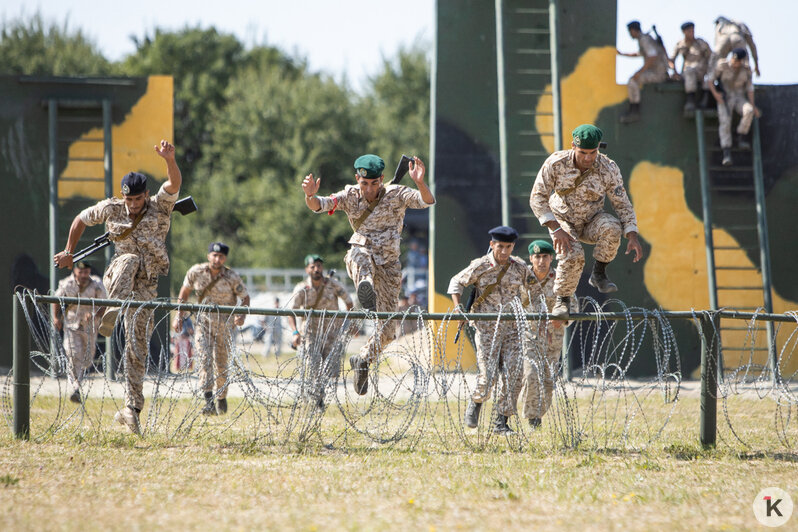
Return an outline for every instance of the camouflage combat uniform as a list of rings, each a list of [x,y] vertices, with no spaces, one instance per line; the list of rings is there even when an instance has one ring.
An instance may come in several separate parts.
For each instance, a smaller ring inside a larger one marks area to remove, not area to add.
[[[300,328],[302,339],[299,349],[304,363],[305,381],[313,383],[311,394],[315,399],[320,399],[328,379],[339,375],[342,350],[341,338],[345,320],[339,318],[333,319],[317,317],[304,318]],[[334,311],[339,310],[338,299],[343,300],[347,306],[351,307],[353,303],[352,299],[341,282],[332,278],[324,278],[320,287],[315,288],[309,278],[295,286],[291,298],[291,309],[329,310]]]
[[[477,361],[479,374],[472,399],[475,404],[487,401],[499,371],[500,381],[496,409],[499,414],[510,417],[516,413],[516,405],[523,381],[522,350],[522,337],[523,331],[513,319],[509,321],[475,321],[476,333],[475,337]],[[524,307],[528,306],[530,301],[529,286],[535,282],[531,269],[520,259],[510,256],[510,265],[498,286],[479,304],[475,303],[470,311],[479,313],[510,312],[508,306],[517,296]],[[487,286],[495,283],[503,266],[497,263],[491,251],[486,255],[472,261],[470,265],[452,278],[447,291],[448,294],[461,294],[466,286],[475,285],[478,298]]]
[[[705,40],[696,37],[692,43],[687,43],[686,39],[680,40],[675,47],[673,56],[674,60],[680,55],[684,57],[684,62],[681,76],[684,82],[685,93],[695,93],[699,87],[703,86],[704,77],[707,73],[709,62],[712,52],[708,44]]]
[[[719,78],[723,86],[724,92],[724,104],[717,103],[718,113],[720,144],[722,148],[732,148],[732,142],[731,126],[732,122],[732,113],[736,111],[741,117],[736,132],[741,135],[746,135],[750,130],[755,113],[755,109],[748,99],[748,92],[753,91],[752,74],[750,67],[744,64],[738,69],[733,68],[728,59],[719,61],[710,83]]]
[[[97,325],[95,317],[99,307],[90,304],[86,305],[68,304],[65,308],[63,318],[63,344],[67,360],[67,372],[68,384],[71,390],[78,390],[86,370],[91,366],[96,350]],[[60,281],[54,296],[63,297],[73,297],[103,299],[107,297],[106,291],[99,278],[90,277],[85,287],[81,290],[74,275],[70,275]]]
[[[627,86],[629,102],[634,104],[640,103],[641,97],[641,89],[646,84],[664,82],[667,78],[668,66],[668,59],[666,53],[653,37],[642,32],[638,39],[639,53],[643,58],[656,57],[656,61],[653,66],[640,74],[637,79],[630,78]]]
[[[232,331],[234,316],[227,314],[223,314],[209,310],[198,313],[195,340],[201,362],[199,376],[200,385],[203,392],[213,392],[215,387],[217,399],[225,399],[227,394],[228,364],[229,355],[235,346]],[[211,273],[210,264],[206,262],[192,266],[185,275],[183,286],[196,291],[203,299],[197,303],[212,305],[234,306],[249,295],[238,273],[224,266],[217,280],[207,293],[202,294],[214,279]]]
[[[146,205],[147,210],[137,227],[124,240],[115,240],[121,233],[132,226],[133,222],[128,213],[124,200],[116,198],[106,199],[80,213],[80,220],[88,226],[104,223],[115,246],[115,254],[107,268],[103,280],[110,299],[152,300],[156,297],[158,276],[168,274],[169,262],[165,241],[171,224],[170,215],[179,193],[169,194],[162,186],[155,196],[150,197]],[[125,334],[124,367],[126,382],[126,406],[139,410],[143,409],[144,399],[142,391],[150,339],[153,328],[153,309],[128,308],[124,314]]]
[[[745,23],[732,21],[727,19],[720,19],[715,28],[715,35],[714,50],[710,58],[709,72],[710,76],[714,78],[715,70],[720,60],[726,59],[730,52],[737,48],[749,48],[751,57],[758,62],[758,52],[750,30]],[[747,66],[748,62],[746,57],[745,63]]]
[[[522,414],[526,419],[542,418],[550,406],[553,393],[554,383],[559,372],[563,341],[567,324],[557,321],[531,322],[526,341],[526,348],[524,360],[524,386],[522,396],[523,409]],[[555,303],[554,287],[556,275],[554,270],[550,270],[544,279],[533,286],[529,312],[550,313]],[[570,312],[578,312],[578,304],[576,298],[572,298],[570,304]]]
[[[406,208],[423,209],[431,206],[423,200],[420,191],[401,185],[385,185],[385,195],[371,214],[355,229],[356,221],[368,207],[368,202],[364,199],[358,186],[348,185],[344,189],[328,197],[319,197],[321,208],[316,212],[320,213],[326,211],[331,214],[339,208],[347,214],[350,223],[355,231],[348,242],[351,246],[345,257],[346,270],[356,286],[363,280],[372,281],[376,295],[376,312],[393,312],[397,310],[402,278],[400,260],[400,237]],[[398,323],[395,319],[383,323],[361,350],[360,357],[369,363],[375,362],[380,351],[394,339]]]
[[[557,273],[554,289],[555,295],[566,297],[575,293],[585,261],[584,251],[579,241],[595,245],[593,256],[597,261],[608,263],[615,259],[622,235],[637,231],[636,215],[626,192],[617,163],[600,153],[592,167],[587,171],[584,179],[572,192],[568,193],[581,173],[576,165],[573,150],[565,150],[549,155],[538,173],[531,192],[530,206],[541,224],[556,220],[565,232],[573,238],[571,250],[557,255]],[[620,220],[603,210],[605,196],[609,197],[611,203]]]

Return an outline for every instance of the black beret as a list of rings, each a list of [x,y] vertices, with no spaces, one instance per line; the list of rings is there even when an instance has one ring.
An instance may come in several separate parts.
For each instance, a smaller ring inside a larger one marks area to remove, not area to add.
[[[694,28],[695,24],[691,21],[690,21],[683,23],[681,26],[681,30],[684,31],[689,28]]]
[[[745,48],[734,48],[731,53],[733,57],[741,60],[746,58],[747,57],[747,53]]]
[[[227,256],[229,252],[229,246],[228,246],[221,242],[215,242],[208,245],[208,253],[215,252],[221,253]]]
[[[136,195],[145,192],[146,190],[147,177],[143,174],[136,172],[130,172],[122,178],[121,185],[121,191],[123,195]]]
[[[513,243],[518,237],[518,233],[514,228],[507,226],[497,226],[492,229],[488,232],[492,239],[495,241]]]
[[[634,29],[640,31],[641,31],[641,25],[639,21],[635,20],[633,20],[627,24],[627,29],[630,30]]]

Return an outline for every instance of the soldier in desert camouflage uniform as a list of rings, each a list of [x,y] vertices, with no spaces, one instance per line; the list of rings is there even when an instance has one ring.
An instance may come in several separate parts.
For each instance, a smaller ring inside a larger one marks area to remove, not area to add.
[[[324,408],[324,389],[329,378],[337,376],[339,372],[342,345],[340,341],[343,333],[344,320],[340,318],[335,319],[315,317],[304,318],[300,333],[295,316],[287,316],[288,322],[293,330],[292,347],[299,349],[305,369],[305,380],[309,383],[310,389],[309,395],[319,408]],[[295,286],[291,298],[291,309],[326,310],[339,311],[338,300],[342,299],[348,311],[353,308],[353,302],[342,283],[333,277],[325,277],[323,272],[324,264],[322,257],[315,254],[305,256],[305,268],[307,278]]]
[[[715,34],[714,51],[710,59],[710,64],[709,73],[710,77],[714,76],[715,69],[719,61],[726,58],[735,49],[739,48],[746,49],[747,46],[750,51],[750,54],[754,61],[754,72],[758,78],[761,74],[758,65],[758,52],[750,30],[745,23],[731,20],[725,17],[721,16],[715,20]],[[745,60],[746,66],[749,66]]]
[[[603,132],[593,125],[586,124],[578,127],[573,131],[572,149],[556,152],[547,158],[536,177],[530,197],[530,206],[540,223],[548,228],[556,250],[558,262],[554,290],[557,299],[551,314],[565,319],[569,313],[570,299],[577,287],[585,261],[584,252],[579,241],[595,245],[593,255],[596,261],[589,282],[602,293],[614,292],[618,289],[606,276],[605,268],[616,256],[622,234],[629,238],[626,253],[634,252],[634,263],[642,259],[643,251],[638,240],[636,214],[626,192],[617,163],[597,151]],[[603,210],[605,197],[609,197],[611,203],[620,220]]]
[[[96,350],[97,327],[95,321],[102,313],[104,307],[70,304],[66,306],[63,317],[60,304],[52,304],[52,311],[56,328],[64,331],[63,343],[68,365],[67,372],[68,384],[72,392],[70,400],[76,403],[81,403],[80,385],[85,372],[92,363]],[[103,299],[107,297],[106,290],[98,278],[91,278],[89,265],[82,261],[74,264],[72,274],[59,282],[55,295],[61,297],[73,297]]]
[[[409,174],[419,190],[400,185],[383,185],[384,161],[376,155],[368,154],[358,158],[355,163],[357,185],[347,185],[345,189],[328,196],[316,196],[321,182],[309,174],[302,182],[306,205],[316,213],[327,212],[331,214],[340,209],[346,213],[354,232],[349,240],[350,248],[345,257],[347,270],[356,287],[358,298],[363,308],[383,312],[397,311],[399,295],[401,289],[400,238],[405,212],[407,208],[422,209],[435,203],[434,197],[424,181],[425,168],[423,162],[415,156],[410,164]],[[350,357],[350,364],[355,372],[355,390],[360,396],[368,392],[368,365],[374,363],[382,349],[394,339],[397,326],[396,320],[389,320],[379,327],[358,354]]]
[[[211,310],[198,314],[196,330],[196,344],[201,360],[199,379],[206,403],[202,410],[205,415],[223,414],[227,413],[228,371],[228,359],[234,345],[231,316]],[[186,274],[178,296],[178,302],[186,302],[192,291],[198,292],[198,304],[233,306],[239,304],[249,306],[250,298],[240,277],[236,272],[225,266],[230,247],[221,242],[213,242],[208,247],[208,262],[200,263],[191,267]],[[173,321],[174,332],[180,332],[187,313],[180,311]],[[245,317],[242,313],[232,318],[235,325],[239,326],[243,325]],[[213,404],[215,382],[217,404]]]
[[[695,26],[693,22],[686,22],[680,27],[685,37],[677,43],[669,66],[675,70],[675,60],[681,55],[684,59],[682,71],[680,76],[683,81],[686,95],[686,101],[684,107],[684,113],[689,114],[695,111],[697,103],[697,90],[704,85],[704,78],[707,73],[709,62],[712,52],[707,42],[700,38],[695,38]]]
[[[476,387],[466,412],[465,421],[467,426],[473,428],[477,426],[482,405],[488,398],[498,375],[501,383],[495,409],[494,432],[504,434],[512,432],[508,425],[508,418],[516,413],[516,405],[522,385],[523,373],[520,331],[515,321],[477,321],[475,338],[479,374]],[[517,297],[524,306],[529,305],[529,285],[535,283],[532,272],[524,261],[511,255],[518,235],[514,228],[499,226],[488,232],[491,236],[489,253],[472,261],[468,267],[452,277],[447,292],[452,298],[455,308],[460,305],[461,296],[466,286],[474,285],[477,297],[469,311],[480,313],[489,313],[510,310],[506,307]]]
[[[623,123],[630,123],[639,120],[640,114],[641,88],[646,84],[664,82],[668,76],[668,58],[666,52],[658,42],[648,34],[641,31],[640,21],[631,21],[627,26],[630,36],[638,41],[639,51],[630,53],[616,52],[620,55],[630,57],[644,57],[644,64],[629,80],[627,85],[629,104],[629,110],[619,119]]]
[[[737,48],[732,51],[732,58],[719,61],[709,82],[710,90],[717,102],[720,143],[723,153],[722,165],[729,166],[733,163],[731,151],[732,145],[732,137],[731,130],[733,113],[736,112],[742,116],[737,127],[738,141],[738,147],[743,150],[751,150],[751,145],[747,138],[754,118],[761,115],[754,103],[754,92],[751,69],[744,61],[747,54],[745,48]],[[714,84],[714,80],[720,80],[724,92],[719,91]]]
[[[156,297],[158,276],[168,273],[169,261],[165,242],[171,221],[170,216],[182,182],[182,176],[176,163],[174,146],[163,139],[155,148],[156,153],[165,160],[167,168],[167,180],[160,188],[155,197],[151,197],[146,188],[146,176],[133,171],[122,178],[122,199],[110,198],[82,211],[72,222],[65,250],[55,255],[54,260],[60,268],[72,267],[72,255],[85,227],[104,223],[115,246],[115,254],[106,270],[103,280],[110,299],[152,300]],[[125,343],[124,358],[126,406],[116,413],[115,420],[136,434],[140,434],[139,416],[144,404],[143,387],[150,338],[153,328],[153,310],[129,308],[125,313]],[[107,309],[102,319],[100,334],[110,337],[120,309]]]
[[[538,427],[551,402],[555,379],[559,372],[563,341],[567,324],[558,320],[551,320],[531,325],[527,339],[527,350],[524,359],[524,387],[522,395],[522,414],[533,428]],[[553,257],[555,252],[550,242],[543,240],[536,240],[528,246],[529,257],[537,284],[532,286],[537,289],[530,292],[531,304],[528,310],[535,313],[548,313],[553,307],[555,302],[554,287],[556,273],[551,267]],[[578,306],[575,298],[571,298],[570,312],[576,312]]]

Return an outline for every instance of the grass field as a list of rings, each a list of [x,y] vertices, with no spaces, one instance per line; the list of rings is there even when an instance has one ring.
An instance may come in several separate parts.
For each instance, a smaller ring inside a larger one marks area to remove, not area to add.
[[[41,442],[16,442],[7,427],[0,429],[0,530],[339,530],[557,530],[746,530],[760,527],[752,513],[753,498],[763,487],[782,487],[798,501],[798,453],[775,438],[773,401],[740,397],[728,402],[728,415],[748,447],[733,440],[721,408],[719,422],[722,441],[716,449],[703,450],[698,443],[698,398],[683,397],[671,414],[670,405],[645,404],[646,417],[656,426],[672,414],[660,437],[642,450],[624,446],[613,427],[590,427],[595,432],[606,431],[606,439],[593,438],[574,450],[563,447],[553,413],[540,430],[519,438],[489,437],[487,431],[465,431],[447,423],[446,410],[439,405],[427,405],[425,429],[414,432],[412,444],[380,445],[347,428],[339,410],[329,407],[313,436],[302,442],[271,437],[263,431],[281,431],[280,426],[256,426],[257,408],[243,409],[235,398],[228,418],[199,418],[191,428],[178,434],[158,425],[140,440],[110,422],[114,407],[108,401],[88,400],[85,417],[44,438],[42,433],[63,406],[56,398],[37,397],[32,413],[32,432]],[[184,419],[195,404],[182,399],[171,406],[174,419]],[[785,528],[798,529],[798,515]]]

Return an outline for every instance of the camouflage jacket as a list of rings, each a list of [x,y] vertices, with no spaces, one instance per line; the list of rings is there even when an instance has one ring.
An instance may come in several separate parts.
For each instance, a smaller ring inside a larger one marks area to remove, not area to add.
[[[575,163],[573,150],[565,150],[554,153],[548,157],[540,169],[533,186],[530,198],[530,206],[541,224],[554,220],[563,220],[576,227],[581,227],[603,210],[605,196],[609,198],[611,203],[623,226],[623,235],[638,231],[635,212],[628,196],[617,164],[603,154],[599,154],[593,166],[588,170],[584,180],[569,195],[563,192],[574,185],[581,174]]]
[[[700,38],[695,38],[693,42],[688,44],[685,39],[680,40],[675,47],[673,57],[674,61],[681,54],[684,59],[684,68],[690,67],[699,69],[705,72],[708,67],[710,57],[712,52],[708,43],[704,40]]]
[[[400,252],[400,236],[403,225],[405,209],[424,209],[431,205],[424,202],[419,191],[402,185],[386,185],[384,196],[372,213],[365,219],[349,240],[349,244],[363,246],[370,250],[376,264],[380,265],[398,261]],[[355,230],[355,222],[368,207],[368,202],[363,198],[359,187],[355,185],[347,185],[344,190],[335,193],[328,197],[319,197],[321,207],[317,212],[327,212],[331,214],[336,210],[341,209],[347,214],[350,224]]]
[[[58,287],[54,295],[60,297],[74,297],[103,299],[107,298],[107,293],[101,281],[96,277],[91,277],[85,287],[81,290],[74,275],[70,275],[59,282]],[[100,307],[89,304],[83,305],[70,304],[65,307],[64,324],[65,328],[76,330],[88,330],[90,324],[93,320],[93,316]]]
[[[656,57],[657,59],[651,71],[667,73],[668,67],[669,67],[667,55],[665,51],[653,37],[643,32],[638,40],[640,56],[644,58],[651,57]]]
[[[736,94],[746,96],[749,91],[753,91],[752,74],[750,67],[744,64],[738,69],[733,68],[727,58],[719,61],[712,77],[712,81],[719,79],[723,86],[724,91],[728,94]]]
[[[114,241],[116,255],[132,253],[138,255],[147,277],[151,278],[168,273],[169,267],[169,259],[165,242],[171,221],[170,216],[178,194],[168,194],[162,185],[157,194],[148,200],[146,211],[137,227],[123,240],[115,240],[119,235],[133,225],[134,220],[130,218],[124,199],[110,198],[102,201],[97,204],[82,211],[79,216],[81,221],[88,226],[105,223],[110,236],[110,240]]]
[[[500,306],[509,304],[514,298],[518,297],[525,308],[529,308],[530,300],[530,291],[537,283],[531,268],[521,259],[511,256],[510,265],[498,286],[489,294],[482,303],[471,308],[471,312],[497,312]],[[496,261],[492,252],[472,261],[469,266],[451,278],[447,292],[449,294],[462,294],[466,286],[474,285],[477,290],[477,298],[482,294],[487,286],[495,283],[502,268]]]
[[[336,279],[329,279],[325,278],[324,284],[318,288],[313,287],[309,279],[297,284],[294,289],[291,298],[291,309],[339,310],[338,299],[342,299],[349,308],[353,305],[352,299],[341,282]],[[304,323],[305,329],[319,325],[321,318],[311,318]],[[336,323],[340,323],[342,320],[336,318]],[[314,307],[317,298],[319,299],[318,304]],[[322,290],[320,298],[319,295],[319,290]]]
[[[220,274],[221,278],[215,283],[199,303],[232,306],[238,304],[239,299],[243,300],[248,294],[247,290],[238,274],[234,271],[225,267]],[[196,292],[198,297],[213,280],[209,263],[200,263],[191,267],[186,274],[182,286],[190,288]]]

